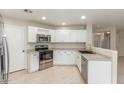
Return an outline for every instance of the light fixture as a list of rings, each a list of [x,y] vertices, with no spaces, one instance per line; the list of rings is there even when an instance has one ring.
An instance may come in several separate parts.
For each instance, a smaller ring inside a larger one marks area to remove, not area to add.
[[[101,35],[103,33],[96,33],[96,35]]]
[[[29,13],[33,13],[32,10],[28,9],[24,9],[24,12]]]
[[[86,16],[83,15],[82,17],[81,15],[81,19],[86,19]]]
[[[66,23],[64,22],[62,22],[62,25],[66,25]]]
[[[46,20],[46,17],[44,16],[43,15],[42,20]]]
[[[110,32],[107,32],[107,34],[110,34]]]

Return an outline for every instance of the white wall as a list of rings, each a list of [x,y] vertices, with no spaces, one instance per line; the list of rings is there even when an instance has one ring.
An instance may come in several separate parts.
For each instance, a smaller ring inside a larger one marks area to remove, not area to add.
[[[120,56],[124,56],[124,30],[120,30],[119,32],[118,30],[118,38],[117,47],[119,55]]]
[[[110,39],[110,48],[113,50],[117,50],[116,44],[117,42],[116,41],[117,37],[116,39],[117,31],[118,30],[114,27],[113,26],[110,30],[111,32],[110,36],[111,34]]]
[[[89,45],[93,46],[93,25],[91,24],[87,24],[87,45]]]

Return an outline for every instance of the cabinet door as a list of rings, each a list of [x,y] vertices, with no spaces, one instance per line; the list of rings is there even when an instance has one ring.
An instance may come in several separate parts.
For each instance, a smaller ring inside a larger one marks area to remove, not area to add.
[[[76,40],[78,36],[77,35],[77,31],[73,30],[72,31],[71,30],[69,34],[70,40],[70,42],[77,42],[77,40]]]
[[[62,64],[63,60],[63,56],[61,51],[60,50],[56,50],[55,49],[53,58],[54,64]]]
[[[28,42],[36,42],[36,40],[37,28],[35,27],[28,27]]]
[[[86,42],[86,35],[87,35],[85,30],[71,30],[67,33],[70,33],[68,34],[69,38],[69,42]]]
[[[54,64],[66,65],[70,65],[75,64],[75,55],[71,52],[73,51],[67,50],[58,50],[54,51]]]
[[[67,50],[63,50],[62,53],[63,59],[63,63],[61,63],[67,65],[70,64],[69,59],[70,56]]]
[[[29,72],[34,72],[39,70],[39,53],[37,52],[35,53],[30,54],[29,65]]]
[[[68,64],[73,65],[75,64],[75,60],[76,56],[75,57],[74,51],[70,50],[68,51],[67,49],[67,55],[66,55],[68,59],[67,60]]]
[[[56,31],[54,30],[50,30],[49,33],[51,36],[51,42],[55,42],[56,40]]]
[[[41,28],[38,28],[37,30],[37,34],[40,34],[49,35],[49,30]]]
[[[55,33],[56,37],[56,42],[70,42],[69,35],[69,31],[67,30],[60,30],[56,31],[56,35]]]
[[[56,42],[64,42],[64,37],[62,36],[64,36],[62,31],[56,31]]]
[[[77,38],[77,42],[86,42],[86,37],[87,33],[86,35],[86,30],[78,30]]]

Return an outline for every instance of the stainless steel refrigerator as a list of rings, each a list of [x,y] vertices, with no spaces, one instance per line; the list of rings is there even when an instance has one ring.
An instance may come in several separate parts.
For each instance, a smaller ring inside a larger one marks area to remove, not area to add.
[[[7,42],[6,36],[4,30],[4,21],[1,15],[0,16],[0,84],[7,84],[8,82],[9,67],[9,56]]]

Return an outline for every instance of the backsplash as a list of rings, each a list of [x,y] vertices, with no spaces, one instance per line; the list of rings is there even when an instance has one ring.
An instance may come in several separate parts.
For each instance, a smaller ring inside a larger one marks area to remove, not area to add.
[[[84,43],[53,43],[47,44],[49,43],[45,43],[41,44],[29,44],[27,45],[27,49],[34,49],[35,47],[35,45],[48,45],[50,49],[51,48],[86,48],[86,44]]]

